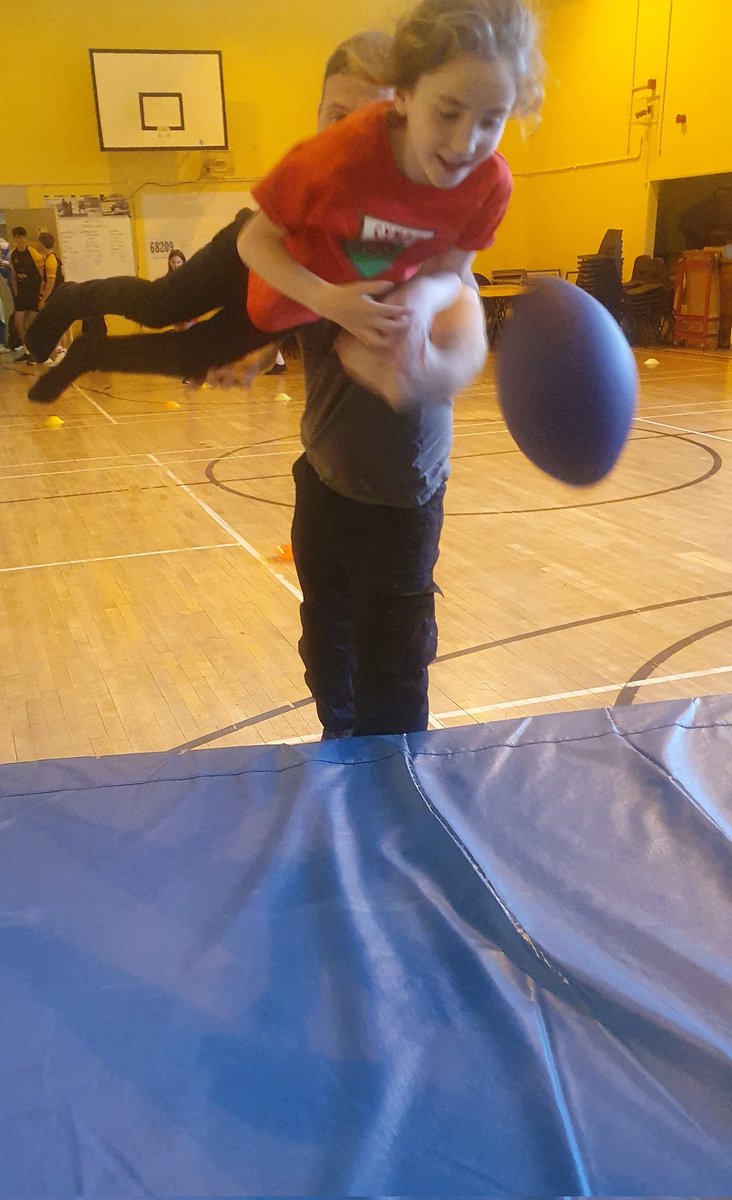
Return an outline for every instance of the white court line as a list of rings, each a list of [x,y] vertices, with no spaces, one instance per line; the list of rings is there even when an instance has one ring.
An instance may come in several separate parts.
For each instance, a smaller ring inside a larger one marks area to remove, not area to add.
[[[617,683],[600,687],[547,695],[502,703],[471,708],[465,708],[429,715],[429,728],[444,728],[443,721],[463,716],[479,715],[494,711],[505,710],[560,700],[572,699],[622,690],[627,685]],[[630,686],[645,687],[668,682],[674,682],[692,678],[700,678],[732,672],[732,665],[703,671],[682,673],[636,681],[627,681]],[[291,745],[319,741],[319,734],[307,734],[265,744],[287,744]]]
[[[676,372],[665,374],[663,370],[655,368],[646,368],[646,372],[641,375],[641,383],[645,385],[655,385],[689,379],[714,380],[719,379],[720,375],[726,373],[726,364],[722,364],[725,368],[723,373],[717,368],[704,371],[686,371],[681,376]]]
[[[262,555],[211,507],[194,494],[191,488],[181,480],[163,463],[152,454],[147,456],[168,475],[171,480],[179,487],[225,531],[234,539],[236,543],[262,566],[284,587],[301,602],[303,598],[301,591],[294,585],[281,573],[275,570],[263,555]]]
[[[687,406],[690,404],[699,406],[700,405],[722,403],[728,406],[732,403],[732,397],[725,392],[721,395],[708,395],[701,398],[696,395],[682,392],[677,392],[675,400],[671,400],[667,397],[661,396],[656,397],[652,396],[643,397],[642,402],[648,401],[652,403],[655,400],[660,400],[665,398],[668,402],[668,406],[679,405]],[[696,407],[693,411],[697,411]]]
[[[706,439],[719,440],[728,443],[732,443],[732,438],[706,432],[702,430],[698,430],[681,427],[667,423],[655,421],[648,418],[640,417],[636,419],[658,427],[670,429],[680,433],[688,433]]]
[[[651,413],[654,415],[677,416],[696,415],[708,415],[721,413],[729,415],[732,415],[732,402],[721,407],[699,408],[690,408],[686,407],[679,411],[676,410],[673,405],[658,407],[645,407],[643,411]]]
[[[458,709],[452,711],[435,714],[435,718],[440,721],[465,715],[478,715],[493,711],[505,710],[545,703],[579,698],[622,690],[627,686],[638,687],[647,687],[690,679],[708,677],[732,672],[732,665],[701,671],[696,671],[656,677],[635,681],[631,680],[598,687],[534,697],[477,707]]]
[[[123,463],[108,466],[102,466],[66,469],[59,471],[47,471],[31,472],[13,475],[0,475],[0,481],[36,478],[52,478],[83,473],[100,473],[106,471],[122,471],[142,468],[149,469],[154,469],[154,464],[147,462]]]
[[[227,542],[208,545],[183,547],[143,552],[134,552],[125,554],[83,558],[72,560],[64,560],[19,566],[0,568],[0,573],[14,573],[39,569],[62,567],[99,562],[110,562],[136,558],[162,556],[191,552],[206,551],[223,548],[230,548],[237,544],[236,542]]]
[[[133,458],[148,458],[148,453],[144,450],[128,450],[121,454],[104,454],[90,455],[84,458],[84,462],[114,462],[121,459],[124,463]],[[207,453],[199,460],[207,463],[210,457],[209,451],[216,452],[222,456],[233,450],[246,449],[241,446],[225,445],[227,446],[203,446]],[[41,467],[48,466],[48,458],[30,458],[24,462],[17,462],[12,466],[21,467]],[[192,446],[186,446],[181,450],[157,450],[158,454],[167,455],[180,455],[191,454]],[[282,445],[287,442],[293,442],[298,446],[301,440],[294,433],[290,436],[274,439],[274,445]],[[75,455],[70,458],[54,458],[54,463],[69,462],[79,462],[79,456]],[[259,457],[257,454],[251,457]]]
[[[105,466],[70,468],[59,471],[42,471],[11,475],[4,475],[0,472],[0,483],[6,480],[14,480],[32,478],[53,478],[72,474],[131,470],[140,468],[151,469],[157,465],[149,462],[143,462],[115,463]],[[227,461],[264,458],[276,455],[291,454],[292,450],[255,454],[229,455]],[[211,454],[176,461],[174,465],[181,463],[187,465],[192,465],[200,462],[207,463],[211,461]]]
[[[458,433],[454,434],[453,440],[457,440],[458,437],[463,438],[467,438],[484,437],[489,436],[494,433],[496,434],[505,435],[510,431],[505,427],[502,428],[493,426],[493,428],[476,432]]]
[[[249,457],[266,457],[268,453],[275,454],[285,454],[285,450],[269,451],[263,448],[261,453],[249,455],[229,453],[240,448],[235,446],[214,446],[207,449],[205,456],[196,452],[198,456],[187,459],[176,458],[176,462],[187,462],[210,461],[211,452],[220,452],[221,456],[229,456],[233,459]],[[148,459],[148,452],[130,452],[125,453],[85,457],[84,462],[107,462],[111,460],[112,465],[106,469],[138,465],[148,465],[148,463],[137,464],[127,461],[136,458]],[[78,456],[69,458],[53,460],[50,465],[47,460],[32,460],[14,463],[16,467],[44,466],[79,462]],[[195,452],[189,447],[185,449],[173,450],[162,450],[157,453],[167,455],[190,455]],[[275,444],[279,446],[286,440],[294,442],[296,446],[300,445],[299,439],[293,435],[292,439],[276,439]],[[21,478],[24,476],[13,476],[12,478]]]
[[[234,418],[234,414],[228,414],[221,411],[217,414],[203,414],[198,410],[188,410],[182,409],[178,412],[164,411],[161,406],[160,411],[122,415],[117,419],[110,418],[114,424],[123,427],[166,421],[170,422],[182,417],[188,419],[194,417],[198,419],[205,415],[209,417],[216,415],[226,418],[228,416]],[[67,415],[64,419],[65,424],[74,429],[85,430],[99,428],[94,418],[87,419],[82,416],[78,420],[72,415]],[[14,417],[11,421],[4,423],[0,422],[0,427],[10,429],[17,429],[21,433],[27,433],[39,428],[38,424],[28,419],[29,423],[19,428],[18,421],[26,419]]]
[[[76,391],[95,408],[111,423],[117,425],[119,422],[113,417],[99,404],[79,385],[75,381],[73,386]]]

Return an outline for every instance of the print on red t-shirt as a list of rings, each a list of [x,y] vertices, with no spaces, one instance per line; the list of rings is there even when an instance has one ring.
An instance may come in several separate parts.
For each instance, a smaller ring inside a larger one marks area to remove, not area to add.
[[[502,155],[495,153],[455,189],[442,189],[409,180],[395,163],[387,126],[394,108],[382,100],[370,105],[293,148],[251,192],[268,219],[287,232],[283,243],[293,259],[330,283],[344,283],[379,277],[399,283],[412,277],[424,261],[453,247],[473,251],[491,244],[513,190],[510,171]],[[319,318],[280,293],[251,271],[247,307],[250,318],[260,329],[276,332]]]

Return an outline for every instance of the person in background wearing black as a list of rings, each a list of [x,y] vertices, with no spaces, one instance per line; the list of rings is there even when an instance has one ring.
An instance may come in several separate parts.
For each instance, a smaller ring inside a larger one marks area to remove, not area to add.
[[[43,361],[49,354],[39,361],[28,346],[26,340],[28,331],[39,310],[39,303],[43,274],[43,257],[33,246],[29,245],[27,229],[22,226],[15,226],[11,232],[16,244],[10,256],[11,270],[11,284],[15,307],[15,325],[17,334],[24,346],[24,351],[15,361],[22,362]]]

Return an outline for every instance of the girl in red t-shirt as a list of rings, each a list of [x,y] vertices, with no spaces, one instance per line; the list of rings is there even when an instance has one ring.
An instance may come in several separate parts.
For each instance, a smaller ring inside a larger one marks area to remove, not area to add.
[[[371,105],[295,148],[252,191],[261,209],[241,230],[238,240],[239,255],[250,270],[247,312],[256,329],[275,332],[325,316],[372,349],[382,350],[402,334],[407,318],[405,308],[384,298],[394,287],[420,272],[441,281],[425,294],[424,324],[452,301],[461,284],[470,283],[473,252],[492,243],[513,188],[509,168],[497,149],[509,116],[535,111],[542,97],[535,23],[523,0],[424,0],[399,23],[383,84],[394,87],[394,100]]]
[[[449,307],[463,284],[474,284],[470,269],[474,251],[491,243],[508,204],[512,185],[509,168],[497,149],[508,117],[535,112],[542,97],[536,24],[524,0],[424,0],[399,24],[382,78],[370,80],[394,98],[368,105],[294,148],[253,190],[261,210],[242,223],[236,238],[241,261],[253,270],[243,273],[241,314],[226,309],[184,333],[157,335],[154,348],[147,335],[105,339],[77,338],[64,362],[37,380],[28,393],[33,400],[53,401],[78,375],[93,369],[178,375],[185,356],[184,374],[193,380],[229,362],[234,342],[238,357],[276,341],[282,332],[325,317],[343,327],[336,345],[345,367],[357,378],[373,378],[386,349],[390,359],[416,353],[429,342],[433,317]],[[419,272],[421,282],[407,306],[400,293],[388,294]],[[176,338],[193,337],[184,355]]]

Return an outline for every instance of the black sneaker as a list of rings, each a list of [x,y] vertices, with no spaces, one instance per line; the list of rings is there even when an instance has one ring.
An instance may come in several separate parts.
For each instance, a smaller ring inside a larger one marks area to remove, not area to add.
[[[273,376],[277,376],[287,372],[287,366],[284,362],[283,364],[275,363],[271,368],[263,373],[264,375]]]
[[[48,403],[57,399],[67,387],[71,385],[78,376],[97,367],[94,351],[97,344],[94,339],[82,336],[73,341],[67,353],[56,365],[52,366],[43,374],[39,376],[29,390],[28,397],[34,402]]]

